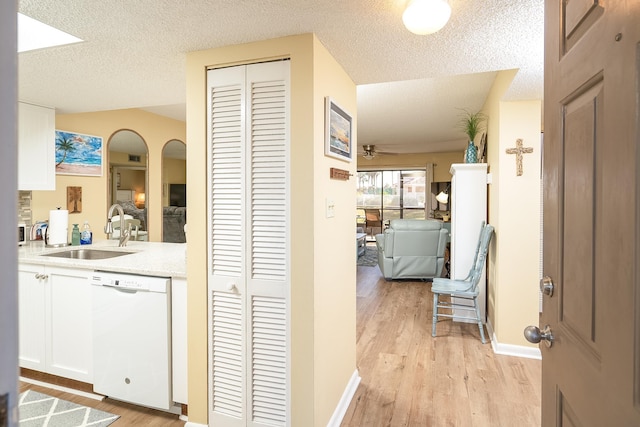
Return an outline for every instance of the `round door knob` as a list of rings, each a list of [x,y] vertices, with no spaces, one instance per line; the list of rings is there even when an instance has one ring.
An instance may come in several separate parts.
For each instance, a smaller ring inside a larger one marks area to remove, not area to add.
[[[554,340],[554,337],[548,324],[542,331],[536,326],[529,326],[525,328],[524,333],[525,339],[530,342],[536,344],[544,340],[547,347],[551,347]]]
[[[544,276],[540,281],[540,291],[544,294],[549,296],[549,297],[553,296],[554,289],[554,285],[552,279],[548,276]]]

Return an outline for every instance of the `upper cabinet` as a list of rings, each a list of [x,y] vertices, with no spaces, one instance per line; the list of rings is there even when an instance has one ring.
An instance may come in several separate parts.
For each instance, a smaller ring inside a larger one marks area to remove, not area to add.
[[[18,190],[55,190],[55,109],[19,102],[18,118],[19,122],[18,147]]]

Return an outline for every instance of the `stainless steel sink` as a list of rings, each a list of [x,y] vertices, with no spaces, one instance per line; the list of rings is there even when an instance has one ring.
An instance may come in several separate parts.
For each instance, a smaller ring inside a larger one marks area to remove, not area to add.
[[[95,249],[73,249],[71,250],[51,253],[40,255],[42,256],[63,258],[72,259],[96,260],[112,258],[134,253],[135,252],[121,251],[114,251]]]

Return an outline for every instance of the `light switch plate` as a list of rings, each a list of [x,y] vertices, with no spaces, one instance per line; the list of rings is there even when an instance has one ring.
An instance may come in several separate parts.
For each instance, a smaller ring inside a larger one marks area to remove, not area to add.
[[[326,202],[326,217],[329,218],[335,217],[335,203],[333,199],[327,197]]]

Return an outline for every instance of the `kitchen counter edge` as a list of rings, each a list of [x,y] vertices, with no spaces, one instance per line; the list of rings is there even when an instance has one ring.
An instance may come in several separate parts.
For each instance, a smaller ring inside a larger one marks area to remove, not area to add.
[[[183,243],[148,242],[136,241],[130,242],[124,247],[118,247],[118,240],[96,240],[91,245],[69,246],[54,248],[47,248],[42,241],[28,242],[18,249],[18,263],[33,264],[71,268],[128,273],[142,275],[164,277],[186,278],[186,251],[187,245]],[[126,255],[98,260],[73,259],[44,256],[49,253],[67,251],[76,249],[93,249],[134,252]]]

